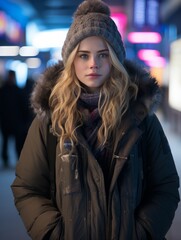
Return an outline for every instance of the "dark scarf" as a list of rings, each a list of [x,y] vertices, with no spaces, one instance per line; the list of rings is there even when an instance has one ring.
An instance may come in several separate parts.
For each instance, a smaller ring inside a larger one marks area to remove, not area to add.
[[[80,110],[83,114],[83,120],[82,133],[84,136],[92,152],[97,160],[99,164],[102,169],[104,175],[106,188],[106,192],[108,192],[109,185],[108,181],[108,177],[110,165],[110,162],[112,158],[112,149],[111,142],[102,148],[99,147],[97,141],[97,133],[99,128],[101,124],[101,117],[100,117],[98,109],[99,93],[87,94],[89,93],[82,93],[79,100],[78,105]]]
[[[88,142],[91,148],[94,147],[97,141],[97,132],[100,125],[101,119],[98,110],[99,93],[92,94],[82,93],[79,100],[78,105],[79,103],[79,108],[83,115],[83,129],[84,135]]]

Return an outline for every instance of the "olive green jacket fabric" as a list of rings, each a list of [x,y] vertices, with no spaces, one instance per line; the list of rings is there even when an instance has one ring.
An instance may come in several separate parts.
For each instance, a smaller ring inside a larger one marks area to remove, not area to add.
[[[123,118],[121,125],[117,127],[117,136],[112,145],[112,156],[110,170],[108,177],[111,181],[108,199],[106,197],[103,173],[88,145],[86,140],[79,129],[77,131],[79,142],[72,153],[68,151],[62,155],[57,141],[55,166],[56,188],[56,206],[51,199],[50,188],[50,172],[47,157],[47,125],[49,117],[48,97],[55,82],[62,69],[61,63],[47,70],[35,88],[32,102],[37,114],[29,130],[16,170],[16,176],[12,186],[16,206],[27,230],[33,240],[49,239],[54,240],[62,239],[67,240],[141,240],[151,239],[158,240],[163,239],[172,223],[176,209],[180,200],[178,191],[179,185],[179,179],[169,145],[159,120],[153,112],[160,96],[160,91],[155,79],[147,72],[128,61],[125,66],[133,81],[137,83],[139,87],[138,98],[130,104],[130,108]]]

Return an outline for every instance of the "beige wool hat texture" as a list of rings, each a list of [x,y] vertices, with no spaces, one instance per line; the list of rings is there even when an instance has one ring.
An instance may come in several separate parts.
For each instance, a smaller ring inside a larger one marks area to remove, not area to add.
[[[62,56],[64,64],[66,63],[68,58],[70,54],[80,41],[88,37],[93,36],[97,36],[101,37],[108,42],[115,52],[120,62],[123,63],[125,56],[125,50],[121,36],[114,21],[110,18],[110,10],[108,6],[100,0],[84,0],[78,7],[74,14],[72,23],[67,34],[64,44],[62,48]]]

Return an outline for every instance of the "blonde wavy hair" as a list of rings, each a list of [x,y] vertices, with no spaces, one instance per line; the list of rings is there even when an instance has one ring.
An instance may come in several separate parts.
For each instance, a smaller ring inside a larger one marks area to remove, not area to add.
[[[78,142],[76,129],[83,124],[82,119],[83,119],[82,114],[77,107],[77,103],[82,91],[82,88],[78,79],[76,76],[73,64],[75,57],[79,47],[79,43],[75,48],[70,55],[68,59],[65,67],[58,79],[51,93],[49,101],[52,112],[52,127],[53,131],[60,139],[60,147],[62,152],[64,149],[64,144],[67,140],[71,142],[72,149]],[[121,122],[122,117],[128,109],[129,105],[130,99],[136,98],[137,92],[137,86],[131,82],[127,72],[123,66],[118,59],[115,53],[111,47],[108,43],[106,43],[108,48],[112,65],[111,74],[110,79],[104,82],[101,88],[98,106],[98,110],[102,120],[102,123],[99,129],[97,134],[99,146],[102,147],[107,142],[111,135],[115,133],[117,127]]]

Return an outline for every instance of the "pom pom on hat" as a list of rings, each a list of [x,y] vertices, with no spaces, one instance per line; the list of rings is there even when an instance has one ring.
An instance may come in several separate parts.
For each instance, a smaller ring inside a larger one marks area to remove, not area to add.
[[[123,43],[122,38],[118,30],[116,25],[110,16],[110,9],[106,4],[99,0],[84,0],[78,7],[74,14],[74,18],[66,37],[62,50],[62,56],[64,64],[66,63],[68,58],[70,54],[77,45],[80,42],[84,39],[91,36],[97,36],[101,37],[108,42],[115,52],[120,62],[124,63],[123,62],[125,58],[125,51]]]
[[[109,16],[110,16],[110,10],[107,5],[102,2],[103,1],[97,0],[88,0],[84,1],[82,4],[81,3],[78,7],[75,13],[74,12],[74,17],[81,16],[79,15],[84,15],[90,13],[100,13],[105,14]]]

